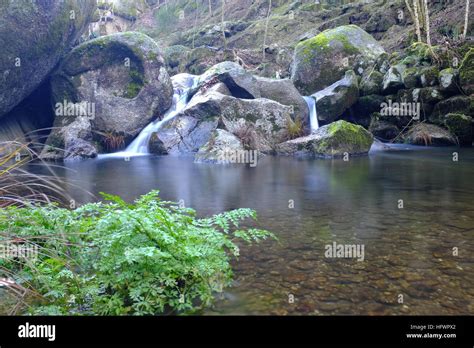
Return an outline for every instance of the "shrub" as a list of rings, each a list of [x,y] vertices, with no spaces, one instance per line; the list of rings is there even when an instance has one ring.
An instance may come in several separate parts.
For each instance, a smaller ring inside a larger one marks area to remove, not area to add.
[[[236,239],[251,242],[274,236],[269,232],[253,228],[239,229],[239,222],[247,218],[256,219],[256,213],[249,209],[240,209],[223,213],[207,218],[197,218],[194,210],[180,207],[173,203],[159,200],[158,191],[152,191],[130,204],[115,196],[102,194],[108,202],[91,203],[74,210],[62,209],[55,205],[22,207],[8,207],[0,211],[0,241],[39,247],[37,259],[0,259],[0,272],[14,284],[28,290],[30,294],[37,294],[26,309],[30,314],[55,314],[144,315],[190,313],[210,304],[216,292],[222,292],[224,287],[229,286],[232,279],[230,257],[240,255]]]

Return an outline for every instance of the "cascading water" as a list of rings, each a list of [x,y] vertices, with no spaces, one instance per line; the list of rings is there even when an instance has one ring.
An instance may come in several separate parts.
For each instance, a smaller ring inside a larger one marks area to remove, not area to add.
[[[195,86],[198,81],[198,79],[191,75],[186,76],[178,82],[174,89],[174,92],[172,105],[164,115],[162,119],[154,121],[147,125],[124,151],[99,156],[100,158],[107,157],[139,156],[149,154],[148,145],[151,137],[153,133],[158,131],[164,123],[176,117],[186,106],[188,102],[189,93]]]
[[[316,109],[316,101],[313,97],[309,96],[305,96],[302,98],[304,98],[308,106],[309,111],[310,115],[310,125],[311,131],[312,133],[316,131],[319,127],[319,126]]]

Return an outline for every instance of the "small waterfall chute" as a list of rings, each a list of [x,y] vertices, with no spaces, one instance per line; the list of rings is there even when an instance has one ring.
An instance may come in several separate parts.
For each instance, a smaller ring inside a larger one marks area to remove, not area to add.
[[[156,120],[147,125],[129,145],[124,151],[113,153],[111,154],[99,155],[100,158],[109,157],[124,157],[141,156],[149,154],[148,144],[153,133],[157,132],[161,127],[165,123],[177,116],[186,106],[188,103],[189,94],[195,86],[197,82],[197,78],[187,78],[186,80],[180,81],[179,86],[174,89],[174,92],[172,105],[164,115],[161,120]]]
[[[307,96],[302,97],[304,98],[308,106],[310,117],[310,125],[311,133],[315,132],[319,127],[319,124],[317,116],[316,105],[316,101],[315,97]]]

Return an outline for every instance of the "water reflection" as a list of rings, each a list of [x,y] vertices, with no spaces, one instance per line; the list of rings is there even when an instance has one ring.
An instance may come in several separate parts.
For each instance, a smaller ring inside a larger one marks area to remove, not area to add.
[[[164,200],[184,201],[186,206],[195,208],[199,214],[210,214],[240,207],[251,207],[259,212],[259,226],[274,231],[281,242],[265,242],[260,245],[243,248],[239,261],[235,262],[236,282],[208,313],[241,314],[474,314],[474,206],[472,199],[474,192],[474,153],[470,148],[459,152],[459,162],[452,162],[452,149],[421,149],[409,147],[373,153],[369,157],[353,158],[348,162],[340,160],[303,160],[269,157],[262,159],[255,168],[241,165],[224,165],[194,164],[191,158],[167,157],[132,157],[129,162],[122,159],[103,159],[70,164],[58,173],[88,191],[118,194],[130,201],[152,189],[159,189]],[[365,262],[348,259],[329,259],[324,257],[324,246],[333,242],[365,245]],[[80,202],[89,201],[90,196],[71,186],[71,194]],[[453,256],[453,247],[459,248],[459,256]],[[290,294],[296,298],[294,304],[287,301]],[[403,303],[399,303],[399,295],[403,295]],[[403,208],[398,207],[402,199]]]

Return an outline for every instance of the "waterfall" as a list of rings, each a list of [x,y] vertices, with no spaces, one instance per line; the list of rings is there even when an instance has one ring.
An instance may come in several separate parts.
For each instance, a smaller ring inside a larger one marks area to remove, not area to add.
[[[188,103],[189,92],[193,89],[198,81],[196,78],[191,78],[192,75],[188,75],[177,81],[174,91],[172,105],[164,115],[161,120],[156,120],[147,125],[129,145],[124,151],[108,154],[99,155],[99,158],[110,157],[137,156],[149,154],[148,145],[151,137],[153,133],[158,131],[164,123],[174,118],[185,108]]]
[[[310,115],[310,123],[311,133],[315,132],[319,127],[319,126],[316,109],[316,99],[310,96],[305,96],[302,98],[304,98],[308,106],[309,111]]]

